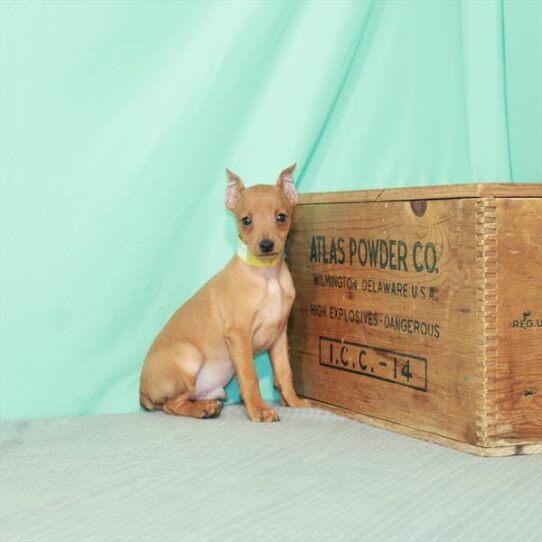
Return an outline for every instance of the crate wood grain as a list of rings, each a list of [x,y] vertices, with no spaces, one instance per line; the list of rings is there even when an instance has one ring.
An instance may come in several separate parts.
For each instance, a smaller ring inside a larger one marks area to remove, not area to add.
[[[319,405],[369,423],[484,456],[498,456],[542,452],[542,184],[485,184],[302,195],[286,251],[297,294],[289,324],[291,360],[297,392]]]

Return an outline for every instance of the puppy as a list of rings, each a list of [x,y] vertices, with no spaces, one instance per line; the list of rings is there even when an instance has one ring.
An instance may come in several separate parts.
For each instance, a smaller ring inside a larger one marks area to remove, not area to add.
[[[173,415],[209,418],[219,416],[226,395],[224,388],[236,373],[242,398],[251,421],[269,422],[280,420],[277,412],[263,401],[253,360],[254,355],[264,351],[270,354],[276,386],[280,393],[283,404],[293,407],[305,407],[310,405],[308,401],[299,398],[294,390],[288,353],[287,323],[295,292],[291,276],[283,257],[284,246],[291,224],[292,214],[298,198],[292,177],[295,164],[281,172],[275,185],[261,185],[245,188],[240,177],[227,169],[226,207],[235,214],[239,234],[238,251],[222,271],[213,277],[174,314],[151,346],[143,366],[140,381],[140,402],[146,410],[158,409]]]

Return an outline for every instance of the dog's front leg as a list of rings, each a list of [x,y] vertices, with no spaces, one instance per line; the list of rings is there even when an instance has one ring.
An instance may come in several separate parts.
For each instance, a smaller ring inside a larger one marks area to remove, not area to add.
[[[287,333],[286,325],[279,337],[269,349],[274,375],[275,385],[281,396],[282,403],[288,406],[296,408],[310,407],[311,406],[309,401],[298,397],[294,389],[292,373],[289,359]]]
[[[232,360],[236,370],[241,395],[247,409],[249,417],[252,421],[266,422],[279,421],[279,416],[275,409],[268,407],[262,399],[257,375],[254,364],[251,338],[247,333],[237,330],[233,330],[226,334],[226,343]]]

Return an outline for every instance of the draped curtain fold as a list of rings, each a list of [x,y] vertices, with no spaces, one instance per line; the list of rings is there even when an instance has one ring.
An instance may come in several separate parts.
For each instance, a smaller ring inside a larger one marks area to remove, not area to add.
[[[230,258],[235,246],[235,225],[223,207],[226,167],[235,170],[248,184],[274,181],[279,170],[297,160],[296,179],[301,192],[493,181],[540,181],[542,177],[542,3],[528,1],[353,1],[273,2],[97,1],[43,2],[3,0],[0,4],[1,321],[0,415],[4,418],[37,417],[132,411],[138,410],[138,375],[147,348],[170,314]],[[257,358],[265,398],[275,398],[267,355]],[[232,402],[239,398],[235,383],[229,389]]]

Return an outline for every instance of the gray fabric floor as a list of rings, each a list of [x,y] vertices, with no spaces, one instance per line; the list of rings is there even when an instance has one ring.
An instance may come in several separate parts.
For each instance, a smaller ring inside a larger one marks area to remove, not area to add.
[[[542,540],[542,456],[528,456],[492,459],[480,458],[360,424],[320,410],[280,409],[281,423],[257,425],[248,421],[242,407],[226,407],[218,420],[196,420],[171,417],[157,413],[4,422],[1,426],[1,538],[2,542],[123,541],[311,541],[386,542],[431,541],[494,542],[537,542]]]

